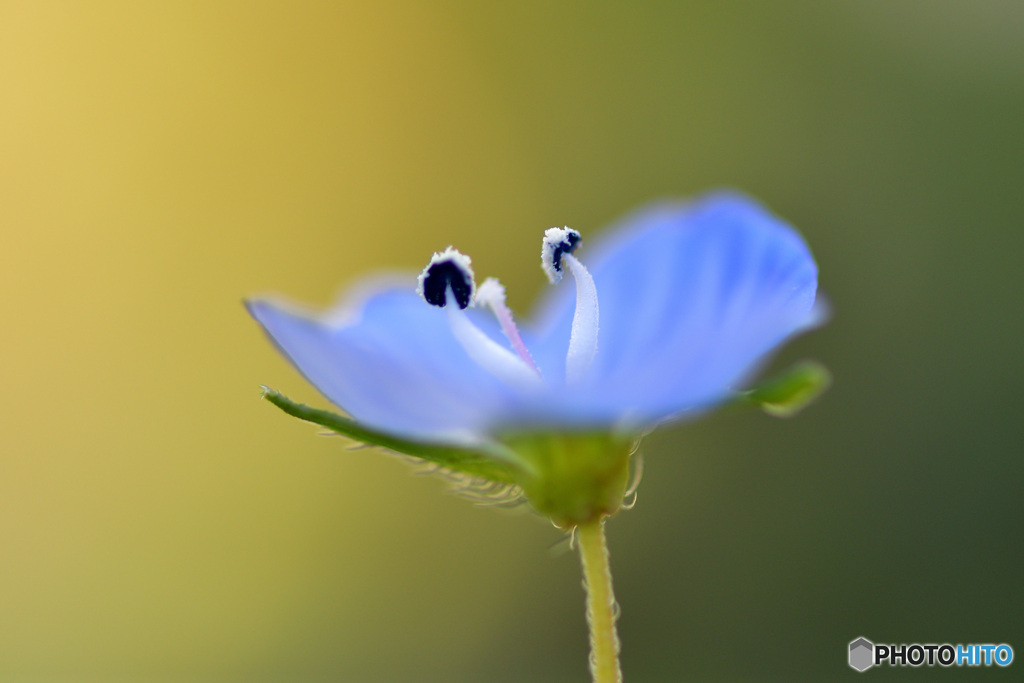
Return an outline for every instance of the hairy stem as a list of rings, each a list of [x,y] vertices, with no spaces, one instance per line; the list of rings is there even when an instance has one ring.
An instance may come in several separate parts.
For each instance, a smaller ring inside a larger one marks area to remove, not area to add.
[[[613,593],[608,551],[604,530],[604,517],[576,527],[584,575],[584,579],[587,595],[587,618],[590,631],[590,667],[594,683],[621,683],[622,677],[619,661],[619,641],[616,629],[617,609]]]

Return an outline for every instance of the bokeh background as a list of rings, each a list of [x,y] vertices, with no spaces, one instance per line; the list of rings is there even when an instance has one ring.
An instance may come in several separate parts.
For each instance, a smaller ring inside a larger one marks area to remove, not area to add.
[[[836,384],[820,403],[790,422],[738,411],[662,430],[645,442],[646,472],[637,507],[609,524],[628,680],[826,680],[847,678],[846,643],[861,635],[878,642],[1008,642],[1024,656],[1024,469],[1021,406],[1024,269],[1024,5],[1014,1],[884,0],[748,2],[532,3],[1,2],[0,32],[0,680],[586,681],[586,640],[578,563],[554,528],[531,515],[476,508],[394,457],[346,448],[259,400],[259,383],[320,406],[326,404],[273,350],[241,307],[242,296],[273,291],[322,307],[348,282],[380,268],[419,269],[432,252],[452,243],[472,255],[479,274],[500,276],[521,316],[545,286],[537,260],[540,230],[565,223],[589,234],[644,201],[730,185],[752,193],[800,228],[814,249],[835,314],[831,324],[787,347],[775,365],[811,356],[831,366]],[[871,672],[907,680],[938,674],[928,667]]]

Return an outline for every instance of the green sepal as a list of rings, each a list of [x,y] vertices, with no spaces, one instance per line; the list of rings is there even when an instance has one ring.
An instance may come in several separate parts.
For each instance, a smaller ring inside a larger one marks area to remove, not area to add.
[[[528,467],[518,483],[527,499],[536,511],[549,518],[557,527],[570,528],[591,522],[616,513],[621,508],[630,477],[630,459],[637,444],[636,437],[605,433],[539,433],[535,434],[506,435],[501,439],[517,452]]]
[[[314,408],[293,401],[276,391],[263,386],[263,397],[289,415],[321,426],[331,431],[367,445],[380,447],[427,461],[472,476],[510,484],[517,483],[520,467],[511,459],[514,455],[498,446],[476,449],[467,447],[421,442],[399,438],[370,428],[356,421],[328,411]]]
[[[782,374],[770,379],[742,394],[741,401],[754,404],[770,415],[777,417],[792,417],[812,403],[831,385],[832,375],[825,366],[815,361],[801,361]]]

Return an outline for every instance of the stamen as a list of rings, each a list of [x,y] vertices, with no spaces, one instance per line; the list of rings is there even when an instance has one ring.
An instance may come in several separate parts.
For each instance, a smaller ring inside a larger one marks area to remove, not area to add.
[[[556,284],[561,281],[563,274],[562,261],[564,255],[572,254],[580,243],[581,237],[578,231],[568,228],[553,228],[545,231],[542,247],[542,267],[552,284]]]
[[[563,257],[568,264],[576,283],[576,307],[572,323],[570,339],[566,359],[566,382],[572,384],[582,380],[590,368],[596,355],[598,342],[599,312],[597,293],[593,279],[581,262],[574,256],[567,254]]]
[[[474,361],[506,384],[525,389],[533,389],[543,384],[540,376],[519,357],[493,340],[472,323],[467,315],[457,304],[453,288],[448,287],[446,312],[453,334]]]
[[[440,253],[434,253],[430,261],[418,277],[417,293],[432,305],[444,308],[448,302],[447,293],[450,289],[454,296],[454,300],[459,309],[465,309],[472,300],[475,288],[474,277],[469,257],[449,246],[446,250]]]
[[[575,383],[582,380],[593,363],[597,350],[599,314],[597,292],[592,278],[581,262],[572,255],[581,243],[580,232],[566,228],[551,228],[545,231],[542,248],[542,267],[553,284],[560,282],[563,275],[562,261],[567,263],[576,283],[576,307],[572,323],[570,339],[566,359],[566,383]]]
[[[473,323],[464,311],[473,300],[476,289],[469,257],[448,246],[444,252],[435,253],[419,277],[417,291],[429,304],[446,309],[449,324],[455,337],[475,362],[505,383],[522,388],[533,388],[543,383],[533,362],[516,355],[493,340]],[[485,291],[485,298],[493,297],[494,293],[489,294]],[[501,305],[505,298],[501,289]],[[511,324],[511,314],[507,315]]]
[[[522,361],[528,365],[539,374],[540,372],[521,337],[510,310],[507,306],[505,289],[496,278],[487,278],[478,288],[475,297],[475,302],[489,307],[499,321],[502,331]]]

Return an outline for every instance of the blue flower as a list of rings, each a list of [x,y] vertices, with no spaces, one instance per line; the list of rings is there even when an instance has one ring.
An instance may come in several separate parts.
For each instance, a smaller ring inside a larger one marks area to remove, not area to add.
[[[531,324],[518,331],[504,302],[504,290],[492,279],[476,287],[468,258],[451,249],[436,255],[418,281],[373,283],[358,287],[348,302],[324,314],[307,314],[288,304],[263,299],[246,302],[249,310],[280,350],[317,389],[354,419],[343,423],[392,441],[383,445],[409,452],[408,445],[457,449],[501,464],[513,474],[491,477],[523,483],[515,468],[538,463],[535,435],[625,435],[630,441],[666,420],[685,418],[739,396],[768,355],[788,339],[818,323],[816,264],[806,244],[793,229],[748,198],[723,192],[689,203],[661,203],[632,214],[589,245],[570,229],[552,229],[545,234],[542,261],[552,283],[572,272],[576,287],[554,284]],[[490,477],[486,470],[464,470]]]

